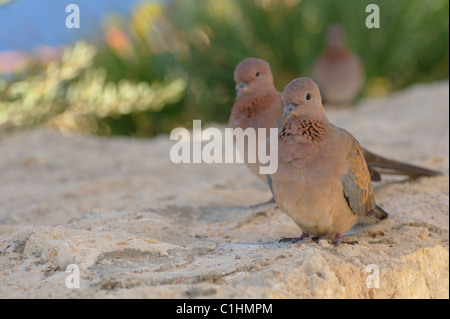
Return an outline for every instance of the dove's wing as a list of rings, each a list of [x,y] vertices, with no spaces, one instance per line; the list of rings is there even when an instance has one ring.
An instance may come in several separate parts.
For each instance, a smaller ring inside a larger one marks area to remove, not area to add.
[[[371,177],[365,160],[363,151],[357,140],[346,131],[342,130],[343,132],[350,141],[351,145],[347,155],[347,171],[342,178],[342,183],[344,191],[344,195],[347,200],[350,207],[355,214],[360,216],[365,215],[369,217],[372,215],[375,208],[375,203],[371,181]]]

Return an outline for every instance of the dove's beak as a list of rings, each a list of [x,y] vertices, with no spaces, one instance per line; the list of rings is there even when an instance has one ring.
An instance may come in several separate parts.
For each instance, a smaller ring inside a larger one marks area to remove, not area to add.
[[[239,82],[236,86],[236,96],[239,96],[242,90],[246,88],[246,86],[247,82]]]
[[[296,105],[290,104],[286,106],[285,109],[283,116],[283,119],[286,119],[289,114],[296,108]]]

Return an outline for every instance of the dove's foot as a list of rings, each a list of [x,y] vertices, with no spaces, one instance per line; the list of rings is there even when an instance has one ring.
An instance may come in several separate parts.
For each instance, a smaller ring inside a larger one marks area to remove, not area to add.
[[[308,233],[302,232],[301,236],[299,237],[287,238],[283,238],[279,240],[279,243],[295,243],[304,239],[310,236],[309,235]]]
[[[275,202],[274,198],[272,197],[271,199],[265,202],[254,205],[249,206],[250,209],[252,209],[256,208],[270,204],[274,204]]]
[[[336,233],[334,238],[331,239],[331,243],[334,244],[335,247],[339,246],[341,244],[348,244],[352,245],[359,244],[358,241],[347,238],[344,239],[342,236],[342,233],[338,232],[339,233]]]

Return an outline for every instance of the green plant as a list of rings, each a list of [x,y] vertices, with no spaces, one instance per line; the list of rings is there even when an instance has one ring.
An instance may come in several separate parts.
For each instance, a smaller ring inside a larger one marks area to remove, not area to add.
[[[364,8],[374,0],[348,0],[342,1],[314,0],[173,0],[166,2],[140,2],[129,19],[114,15],[105,22],[105,42],[95,46],[81,43],[67,51],[61,62],[45,67],[37,66],[13,81],[0,80],[0,123],[11,123],[18,126],[43,124],[65,129],[108,135],[115,134],[150,136],[160,133],[168,133],[174,127],[192,125],[192,119],[221,122],[227,122],[234,99],[233,69],[242,59],[251,56],[263,58],[271,64],[277,89],[282,90],[287,83],[297,76],[310,76],[313,63],[323,49],[325,33],[329,24],[339,22],[346,30],[349,47],[360,56],[365,68],[366,85],[360,97],[383,94],[406,87],[417,82],[428,82],[448,78],[449,62],[449,2],[445,0],[376,0],[381,12],[381,29],[366,29],[365,22],[367,15]]]

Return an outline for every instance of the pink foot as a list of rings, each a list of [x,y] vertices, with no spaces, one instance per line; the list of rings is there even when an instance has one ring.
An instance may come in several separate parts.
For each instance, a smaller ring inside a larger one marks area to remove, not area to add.
[[[358,241],[350,239],[344,239],[341,232],[337,232],[339,233],[336,233],[334,239],[332,239],[332,242],[335,246],[336,247],[343,243],[346,244],[352,245],[359,244]]]

